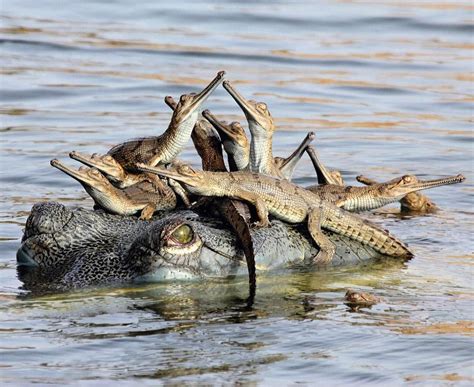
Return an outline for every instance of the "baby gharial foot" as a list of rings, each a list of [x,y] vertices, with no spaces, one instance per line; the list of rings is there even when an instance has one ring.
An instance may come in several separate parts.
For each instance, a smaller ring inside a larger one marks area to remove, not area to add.
[[[152,217],[156,209],[156,206],[152,204],[148,203],[142,210],[139,219],[144,220],[150,220]]]
[[[156,192],[162,196],[166,195],[168,194],[170,189],[163,181],[159,176],[151,174],[146,174],[146,178],[152,185]]]
[[[251,226],[253,228],[267,228],[271,227],[271,224],[268,218],[268,217],[265,219],[261,219],[258,221],[251,223],[250,227]]]
[[[320,225],[321,225],[322,209],[320,208],[314,208],[309,211],[308,218],[308,229],[313,240],[318,246],[320,250],[317,255],[313,257],[313,263],[316,265],[324,265],[329,264],[332,260],[335,254],[336,250],[335,245],[331,242],[327,236],[323,234]]]

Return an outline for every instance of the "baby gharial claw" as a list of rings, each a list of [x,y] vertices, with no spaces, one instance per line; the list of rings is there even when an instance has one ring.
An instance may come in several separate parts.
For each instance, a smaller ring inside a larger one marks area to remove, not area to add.
[[[251,223],[250,227],[251,226],[253,228],[267,228],[271,227],[271,224],[269,220],[267,219],[263,219],[265,220],[261,220]]]

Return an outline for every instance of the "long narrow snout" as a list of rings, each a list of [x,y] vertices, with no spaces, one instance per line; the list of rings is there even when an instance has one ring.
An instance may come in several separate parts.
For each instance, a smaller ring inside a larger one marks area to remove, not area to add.
[[[142,163],[138,163],[136,166],[137,169],[143,172],[152,173],[160,176],[169,178],[187,184],[192,185],[193,180],[189,177],[181,175],[179,172],[159,167],[152,167]]]
[[[458,174],[458,175],[441,178],[437,179],[429,180],[420,180],[413,184],[411,192],[428,189],[440,186],[462,183],[466,179],[462,174]]]
[[[193,101],[191,105],[191,109],[194,110],[200,106],[212,93],[220,84],[223,80],[225,75],[225,71],[219,71],[216,76],[201,92],[195,95]]]
[[[240,94],[230,83],[229,81],[224,81],[223,84],[224,89],[227,91],[240,107],[246,115],[250,115],[250,116],[254,117],[258,114],[255,111],[254,107],[249,103],[247,99]]]

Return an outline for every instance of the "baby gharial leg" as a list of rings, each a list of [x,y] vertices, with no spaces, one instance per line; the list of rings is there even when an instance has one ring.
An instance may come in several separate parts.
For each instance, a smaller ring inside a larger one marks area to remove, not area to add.
[[[147,180],[153,185],[153,187],[156,191],[158,193],[163,196],[170,193],[169,192],[170,188],[165,184],[161,178],[157,175],[156,175],[148,173],[144,174],[145,175]]]
[[[152,217],[156,209],[156,205],[151,203],[148,203],[142,210],[140,215],[140,219],[143,220],[150,220]]]
[[[270,223],[268,217],[269,213],[266,205],[263,199],[260,198],[259,195],[253,192],[247,191],[241,190],[243,191],[239,191],[238,196],[235,198],[246,201],[255,206],[257,214],[259,220],[251,225],[254,227],[270,227]]]
[[[179,182],[170,178],[169,177],[168,182],[169,186],[172,188],[176,195],[180,197],[184,204],[186,208],[190,208],[191,206],[191,200],[190,200],[186,191]]]
[[[322,208],[316,207],[309,210],[308,215],[308,229],[313,240],[318,246],[320,250],[317,255],[313,259],[313,264],[327,264],[331,262],[335,253],[336,249],[333,243],[329,239],[326,235],[324,235],[321,229],[321,220],[323,215]]]

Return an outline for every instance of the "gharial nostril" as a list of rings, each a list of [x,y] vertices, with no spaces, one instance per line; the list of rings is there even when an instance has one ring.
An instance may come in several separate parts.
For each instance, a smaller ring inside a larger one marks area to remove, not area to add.
[[[17,265],[20,266],[38,266],[38,263],[33,259],[34,253],[30,248],[23,244],[19,249],[17,252],[16,256],[17,260]]]

